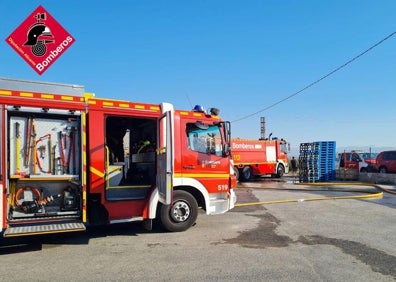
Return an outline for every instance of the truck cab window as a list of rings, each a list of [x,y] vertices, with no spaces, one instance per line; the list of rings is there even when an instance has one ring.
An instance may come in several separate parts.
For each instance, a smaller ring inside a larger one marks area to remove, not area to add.
[[[211,125],[201,126],[196,123],[188,123],[186,131],[187,134],[188,146],[190,150],[206,154],[212,154],[218,156],[222,156],[222,143],[220,130],[218,125]]]
[[[287,154],[288,152],[288,147],[286,141],[285,143],[281,143],[280,145],[280,149],[282,152]]]

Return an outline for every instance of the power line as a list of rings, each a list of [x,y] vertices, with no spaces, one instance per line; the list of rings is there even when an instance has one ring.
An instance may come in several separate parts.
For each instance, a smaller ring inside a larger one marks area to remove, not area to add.
[[[236,122],[249,118],[269,109],[274,107],[279,104],[294,97],[318,83],[345,67],[364,55],[387,40],[391,37],[396,34],[396,30],[378,42],[359,54],[345,63],[313,82],[306,86],[300,90],[278,101],[265,108],[240,118],[233,121],[231,122]]]

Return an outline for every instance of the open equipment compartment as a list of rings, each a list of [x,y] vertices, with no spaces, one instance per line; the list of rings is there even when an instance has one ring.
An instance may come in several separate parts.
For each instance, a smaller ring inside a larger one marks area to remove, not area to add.
[[[43,109],[39,110],[35,108],[22,108],[14,107],[7,110],[8,139],[8,173],[9,177],[8,194],[8,219],[11,223],[26,220],[32,220],[45,218],[49,219],[76,218],[81,216],[82,189],[81,172],[82,151],[81,146],[81,115],[78,111],[56,110],[47,111]]]

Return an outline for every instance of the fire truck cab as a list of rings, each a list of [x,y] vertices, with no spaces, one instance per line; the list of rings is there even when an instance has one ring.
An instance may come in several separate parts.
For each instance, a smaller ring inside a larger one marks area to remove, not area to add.
[[[222,121],[216,112],[174,110],[170,103],[154,104],[136,103],[127,101],[96,98],[81,86],[5,79],[0,79],[0,141],[1,188],[0,199],[0,228],[5,237],[77,231],[85,230],[87,225],[99,225],[125,222],[140,221],[150,230],[153,219],[158,218],[164,228],[169,231],[184,231],[196,222],[199,206],[208,214],[221,214],[233,208],[236,201],[234,189],[236,182],[230,159],[230,123]]]

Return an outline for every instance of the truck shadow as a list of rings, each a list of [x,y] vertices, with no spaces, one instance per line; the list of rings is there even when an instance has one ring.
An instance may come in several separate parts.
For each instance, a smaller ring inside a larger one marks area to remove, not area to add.
[[[59,247],[63,245],[88,245],[90,240],[96,238],[102,238],[110,236],[137,236],[148,233],[163,233],[167,232],[156,225],[153,225],[153,229],[150,231],[146,230],[140,223],[122,223],[106,226],[89,226],[85,232],[77,232],[53,234],[31,236],[23,237],[9,238],[5,237],[0,239],[0,256],[10,254],[40,251],[47,249]]]

